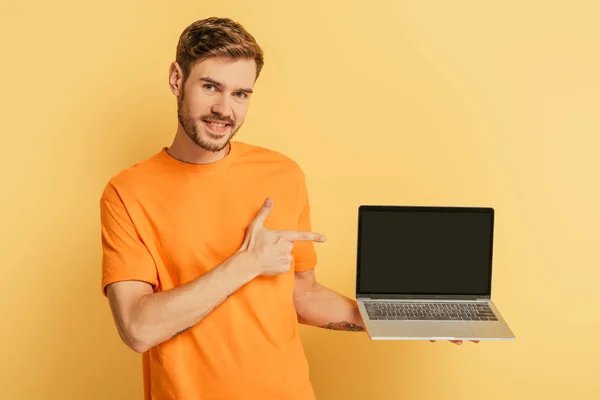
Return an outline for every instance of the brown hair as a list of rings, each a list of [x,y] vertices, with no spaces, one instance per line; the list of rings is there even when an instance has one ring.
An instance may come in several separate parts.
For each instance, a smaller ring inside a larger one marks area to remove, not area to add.
[[[242,25],[228,18],[211,17],[201,20],[195,21],[184,30],[180,36],[176,53],[176,61],[180,66],[183,72],[183,83],[188,79],[192,66],[201,61],[213,57],[223,57],[231,60],[242,59],[254,59],[256,63],[256,77],[257,79],[264,64],[263,52],[252,35],[246,31]]]

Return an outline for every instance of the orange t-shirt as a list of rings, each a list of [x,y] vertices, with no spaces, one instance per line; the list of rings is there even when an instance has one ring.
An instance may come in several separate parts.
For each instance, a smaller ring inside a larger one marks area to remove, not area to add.
[[[311,231],[310,211],[304,173],[294,161],[278,152],[232,140],[229,154],[217,162],[200,165],[185,163],[172,158],[164,148],[154,156],[122,171],[111,178],[101,197],[102,258],[102,288],[104,296],[107,283],[125,280],[140,280],[150,283],[156,291],[170,290],[196,278],[218,265],[237,251],[241,245],[247,228],[267,196],[273,198],[273,208],[265,223],[266,228]],[[270,277],[259,276],[242,287],[189,330],[148,350],[142,356],[145,399],[210,400],[262,399],[305,400],[316,398],[309,379],[309,369],[299,333],[297,317],[293,301],[294,271],[310,270],[317,263],[313,242],[295,242],[292,267],[288,273]]]

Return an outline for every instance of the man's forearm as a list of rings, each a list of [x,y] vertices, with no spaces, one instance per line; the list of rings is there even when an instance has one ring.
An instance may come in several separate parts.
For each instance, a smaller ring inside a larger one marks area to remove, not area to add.
[[[141,343],[141,351],[163,342],[185,331],[199,322],[236,291],[258,275],[249,264],[243,253],[237,253],[222,264],[190,282],[169,290],[145,295],[138,300],[133,315],[136,321],[137,337]]]
[[[317,283],[314,288],[303,293],[296,300],[296,308],[298,316],[298,321],[302,324],[335,330],[356,331],[365,331],[364,323],[360,315],[357,303],[353,300]]]

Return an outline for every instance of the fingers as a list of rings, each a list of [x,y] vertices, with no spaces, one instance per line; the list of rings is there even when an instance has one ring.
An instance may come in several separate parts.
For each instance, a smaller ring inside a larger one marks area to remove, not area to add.
[[[283,246],[284,246],[286,251],[291,252],[294,248],[294,243],[291,241],[286,240],[286,238],[285,237],[281,235],[277,235],[277,238],[274,243],[277,244],[281,242],[282,241],[284,241]]]
[[[463,343],[462,340],[452,340],[454,341],[449,341],[455,344],[459,345]],[[434,343],[437,341],[435,340],[429,340],[429,342]]]
[[[296,231],[289,230],[285,231],[279,231],[278,233],[286,239],[290,241],[308,241],[321,242],[325,242],[325,236],[317,233],[310,232]]]
[[[267,197],[265,201],[263,203],[259,211],[255,217],[254,222],[258,224],[263,225],[271,211],[273,202],[271,198]]]
[[[456,341],[452,341],[450,342],[454,343],[459,345],[464,343],[463,342],[462,340],[458,340]],[[474,343],[478,343],[481,341],[479,340],[470,340],[470,342]]]
[[[280,236],[289,241],[302,241],[325,242],[325,238],[324,235],[312,232],[308,232],[289,230],[282,230],[280,231],[276,231]],[[271,198],[267,197],[263,203],[260,209],[252,222],[256,225],[263,225],[272,210],[273,202]],[[279,240],[279,237],[276,242],[276,244]]]
[[[456,344],[456,345],[460,345],[464,343],[463,342],[462,340],[452,340],[449,342]],[[481,341],[477,340],[472,340],[469,342],[478,343]],[[429,340],[429,342],[434,343],[437,341],[435,340]]]

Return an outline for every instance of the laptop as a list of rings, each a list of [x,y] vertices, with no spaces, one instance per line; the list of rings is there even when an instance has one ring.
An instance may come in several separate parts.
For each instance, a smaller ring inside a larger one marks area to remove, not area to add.
[[[373,340],[514,340],[515,336],[491,298],[494,225],[494,209],[489,207],[469,207],[360,205],[358,212],[356,298],[369,338]]]

